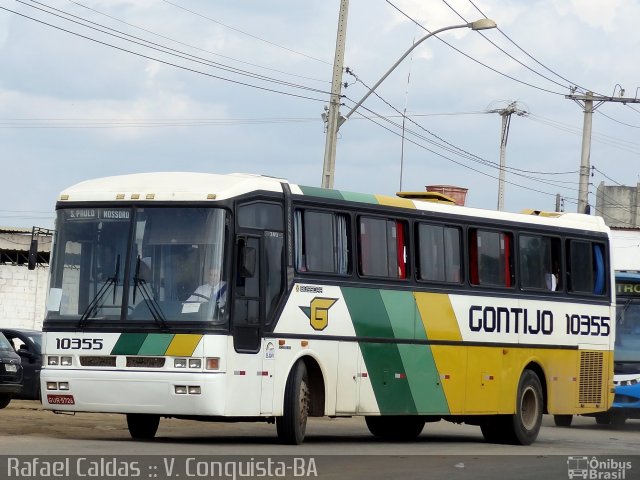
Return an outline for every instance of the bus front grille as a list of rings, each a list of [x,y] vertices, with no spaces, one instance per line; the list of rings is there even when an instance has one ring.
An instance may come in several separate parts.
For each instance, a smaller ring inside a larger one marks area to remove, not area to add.
[[[602,352],[581,352],[580,356],[579,401],[580,405],[589,404],[602,404],[602,392],[603,380],[602,376],[603,366],[603,360],[604,356]]]
[[[126,356],[126,367],[143,368],[160,368],[164,367],[166,359],[162,357],[146,357]]]
[[[96,367],[116,367],[116,356],[79,356],[81,366]]]

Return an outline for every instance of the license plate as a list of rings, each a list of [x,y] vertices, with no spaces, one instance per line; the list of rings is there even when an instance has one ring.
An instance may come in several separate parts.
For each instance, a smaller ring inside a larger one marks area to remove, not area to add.
[[[54,405],[71,405],[75,404],[73,395],[64,395],[48,394],[47,399],[48,403]]]
[[[17,365],[13,364],[5,364],[5,368],[6,372],[10,372],[15,373],[17,372]]]

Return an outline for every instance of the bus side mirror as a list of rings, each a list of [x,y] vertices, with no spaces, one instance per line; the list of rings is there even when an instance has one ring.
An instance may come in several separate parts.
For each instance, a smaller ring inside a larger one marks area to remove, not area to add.
[[[244,246],[242,250],[242,255],[240,267],[240,277],[245,278],[250,278],[255,275],[256,257],[256,249],[253,247]]]
[[[36,238],[32,238],[30,245],[28,260],[28,270],[33,270],[36,268],[38,252],[38,241]]]

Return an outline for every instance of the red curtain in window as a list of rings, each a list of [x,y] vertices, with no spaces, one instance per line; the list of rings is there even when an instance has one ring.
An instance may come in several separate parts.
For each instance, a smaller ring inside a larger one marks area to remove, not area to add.
[[[399,221],[396,221],[396,240],[398,271],[398,278],[406,278],[405,248],[405,237],[403,225],[403,222]]]
[[[479,285],[478,264],[478,252],[477,235],[477,231],[473,230],[470,232],[469,251],[469,258],[470,280],[471,284],[475,285]]]
[[[512,287],[512,280],[510,268],[511,260],[510,255],[511,257],[511,249],[510,247],[511,239],[509,234],[503,234],[505,252],[504,253],[504,259],[505,263],[504,267],[505,281],[505,287]]]

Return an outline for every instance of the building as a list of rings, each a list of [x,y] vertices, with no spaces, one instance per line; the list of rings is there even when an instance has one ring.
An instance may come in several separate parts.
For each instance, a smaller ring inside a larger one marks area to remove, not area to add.
[[[640,211],[637,207],[640,203],[640,186],[605,186],[602,181],[597,188],[596,199],[596,215],[602,216],[605,222],[612,229],[613,260],[615,270],[640,271]]]
[[[32,237],[32,229],[8,227],[0,227],[0,325],[7,327],[41,329],[44,318],[50,249],[52,237],[52,231],[45,229],[35,229],[38,242],[37,266],[35,270],[28,270],[29,251]]]

